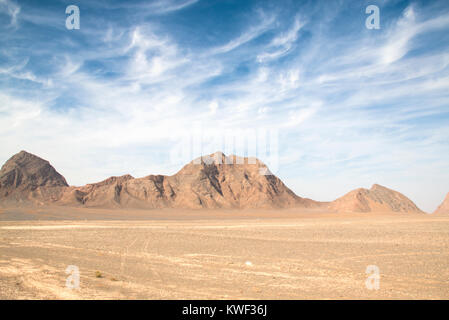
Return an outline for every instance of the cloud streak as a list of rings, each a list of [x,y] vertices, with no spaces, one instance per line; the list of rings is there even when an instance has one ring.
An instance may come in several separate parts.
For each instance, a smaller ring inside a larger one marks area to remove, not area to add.
[[[8,0],[0,0],[0,12],[3,12],[10,16],[10,26],[16,27],[17,25],[17,21],[21,8],[17,4],[12,1]]]

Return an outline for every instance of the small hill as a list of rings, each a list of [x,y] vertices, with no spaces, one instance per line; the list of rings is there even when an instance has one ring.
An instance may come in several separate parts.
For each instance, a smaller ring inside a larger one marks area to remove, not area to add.
[[[49,162],[39,157],[25,151],[21,151],[12,157],[4,164],[0,170],[0,200],[5,201],[16,201],[20,202],[27,201],[54,201],[59,198],[62,190],[68,186],[66,179],[52,167]]]
[[[441,205],[438,207],[434,213],[441,214],[449,214],[449,193],[448,193],[445,198]]]
[[[423,213],[412,201],[402,194],[396,191],[387,188],[377,184],[375,184],[369,189],[359,188],[348,193],[342,197],[330,203],[329,208],[330,210],[340,212],[416,212]]]

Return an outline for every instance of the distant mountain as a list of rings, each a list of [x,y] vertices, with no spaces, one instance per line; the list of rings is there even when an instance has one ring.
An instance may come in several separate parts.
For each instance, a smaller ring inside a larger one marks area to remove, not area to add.
[[[56,201],[61,195],[61,193],[68,185],[64,177],[60,174],[51,166],[49,162],[25,151],[21,151],[9,159],[2,167],[0,171],[0,199],[4,202],[21,202],[29,200],[44,201]]]
[[[34,164],[30,167],[42,167],[39,175],[33,175],[39,183],[29,181],[23,186],[27,190],[34,190],[38,184],[42,188],[48,186],[48,190],[52,197],[44,197],[39,193],[20,192],[15,185],[0,185],[0,197],[1,201],[14,200],[62,205],[111,208],[115,207],[132,208],[258,208],[319,207],[321,203],[308,199],[298,197],[275,176],[271,174],[265,164],[256,159],[241,158],[234,156],[226,157],[223,153],[219,152],[193,160],[174,175],[170,176],[156,175],[151,175],[141,178],[134,178],[129,175],[117,177],[111,177],[101,182],[79,187],[69,187],[62,176],[46,161],[30,154],[21,152],[10,159],[5,166],[9,167],[11,163],[17,163],[16,159],[32,158]],[[18,197],[10,198],[11,193],[16,193]],[[1,178],[8,181],[9,174],[4,178],[2,173]]]
[[[402,194],[396,191],[387,188],[377,184],[375,184],[369,189],[359,188],[348,193],[342,197],[330,203],[329,209],[340,212],[417,212],[421,213],[422,212],[412,201]]]
[[[260,171],[269,170],[263,163],[256,159],[254,164],[248,163],[248,158],[226,157],[221,151],[194,160],[182,168],[179,172],[172,176],[152,175],[136,179],[128,175],[120,177],[112,177],[102,182],[93,184],[78,188],[71,188],[61,201],[67,204],[81,204],[94,207],[131,207],[154,208],[274,208],[297,207],[312,207],[320,204],[312,200],[298,197],[277,178],[273,175],[262,175]]]
[[[436,210],[434,213],[441,214],[449,214],[449,193],[448,193],[442,203]]]
[[[298,196],[293,192],[258,159],[224,155],[220,152],[198,158],[185,165],[181,170],[172,176],[158,175],[151,175],[141,178],[135,178],[130,175],[109,178],[103,181],[79,187],[69,186],[64,178],[51,166],[49,162],[27,152],[21,151],[8,160],[0,170],[0,204],[57,205],[108,208],[227,208],[231,209],[256,208],[314,208],[342,212],[422,212],[413,202],[400,193],[375,184],[371,189],[357,189],[332,202],[320,202]],[[442,210],[447,210],[447,197],[445,203]]]

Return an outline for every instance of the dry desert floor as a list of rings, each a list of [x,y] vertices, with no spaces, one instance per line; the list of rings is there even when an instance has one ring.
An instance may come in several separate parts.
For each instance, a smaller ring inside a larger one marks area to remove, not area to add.
[[[286,211],[178,211],[174,210],[132,211],[43,208],[37,209],[0,209],[0,299],[449,299],[449,216],[410,214],[345,214]],[[367,266],[376,266],[380,272],[378,290],[366,288]],[[67,278],[75,275],[66,273],[67,266],[76,266],[80,272],[79,288],[66,287]]]

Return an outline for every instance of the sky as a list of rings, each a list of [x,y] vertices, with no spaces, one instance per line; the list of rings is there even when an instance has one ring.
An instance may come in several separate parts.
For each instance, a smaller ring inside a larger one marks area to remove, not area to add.
[[[232,147],[221,149],[215,142],[227,135],[245,136],[271,134],[276,138],[269,143],[274,161],[265,154],[246,147],[244,155],[258,157],[299,196],[325,201],[333,200],[356,188],[370,188],[374,182],[397,190],[409,197],[422,209],[431,212],[441,203],[449,187],[449,1],[356,0],[348,1],[157,0],[153,1],[36,1],[0,0],[0,163],[4,162],[15,153],[25,150],[48,160],[73,185],[81,185],[128,173],[140,178],[149,174],[173,174],[194,157],[220,150],[233,152]],[[80,12],[80,29],[66,29],[66,7],[77,5]],[[379,7],[380,29],[368,29],[366,9],[370,4]],[[200,137],[201,149],[193,147],[195,135]]]

